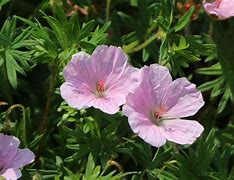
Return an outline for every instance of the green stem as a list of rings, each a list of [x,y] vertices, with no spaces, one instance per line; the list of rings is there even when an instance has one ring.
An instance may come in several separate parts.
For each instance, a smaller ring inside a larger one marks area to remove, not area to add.
[[[111,0],[106,0],[106,22],[108,22],[110,17],[110,8]]]
[[[133,53],[139,51],[143,49],[151,43],[156,39],[159,38],[158,33],[155,34],[151,37],[141,44],[133,48],[134,49],[127,50],[127,48],[123,48],[126,49],[126,53]]]
[[[160,148],[159,146],[152,160],[152,162],[155,161],[160,149]]]
[[[11,114],[12,110],[16,108],[20,108],[22,111],[22,122],[20,122],[20,124],[22,123],[22,126],[19,127],[23,127],[19,129],[20,138],[22,142],[22,143],[25,147],[27,144],[26,129],[26,114],[25,107],[23,105],[19,104],[15,104],[11,106],[10,106],[6,112],[5,119],[7,121],[9,121],[9,115]]]

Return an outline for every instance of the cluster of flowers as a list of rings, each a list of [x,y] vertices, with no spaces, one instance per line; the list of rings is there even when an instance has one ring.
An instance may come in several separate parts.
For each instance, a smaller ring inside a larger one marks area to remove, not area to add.
[[[207,13],[216,18],[219,20],[223,20],[234,16],[234,0],[215,0],[211,2],[208,2],[204,0],[203,3],[203,5]]]
[[[64,73],[65,81],[60,88],[62,96],[71,107],[78,109],[92,107],[98,108],[106,113],[113,114],[119,111],[121,105],[123,105],[123,112],[128,118],[129,125],[135,133],[145,141],[155,147],[159,147],[166,143],[166,140],[172,141],[179,144],[191,144],[200,136],[203,130],[203,126],[196,121],[190,120],[183,120],[182,118],[194,115],[204,104],[202,94],[197,90],[195,85],[191,83],[185,78],[179,78],[173,81],[168,69],[155,63],[149,66],[145,66],[140,69],[132,67],[128,62],[128,58],[121,48],[112,46],[101,45],[96,48],[92,55],[81,52],[73,55],[72,59],[64,69]]]
[[[23,149],[21,149],[18,147],[20,143],[19,139],[13,136],[3,135],[5,134],[0,134],[0,179],[3,178],[7,180],[15,180],[21,177],[21,171],[18,169],[28,164],[33,162],[35,157],[33,153],[28,149],[27,148]]]

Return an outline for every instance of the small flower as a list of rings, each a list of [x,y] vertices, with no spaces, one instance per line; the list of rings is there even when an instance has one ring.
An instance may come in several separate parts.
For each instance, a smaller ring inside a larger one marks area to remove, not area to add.
[[[21,172],[19,168],[20,168],[28,164],[33,162],[35,157],[33,153],[28,149],[27,148],[23,149],[18,148],[18,147],[20,143],[19,139],[13,136],[3,135],[5,134],[0,134],[0,178],[1,176],[3,177],[7,180],[15,180],[21,177]]]
[[[203,126],[196,121],[179,119],[181,118],[194,115],[204,104],[202,94],[197,90],[195,85],[191,83],[185,78],[179,78],[173,81],[168,69],[159,65],[154,64],[149,67],[145,66],[138,71],[139,78],[137,83],[134,83],[132,90],[127,97],[127,101],[123,108],[123,113],[128,117],[128,121],[133,131],[140,136],[143,140],[156,147],[159,147],[166,143],[166,139],[179,144],[192,144],[201,134],[203,130]]]
[[[92,107],[92,106],[101,110],[106,113],[113,114],[119,111],[119,106],[124,104],[132,81],[130,77],[134,69],[129,65],[127,61],[128,59],[126,54],[118,47],[101,45],[97,47],[91,56],[83,52],[78,53],[73,55],[72,59],[64,69],[64,74],[65,82],[60,88],[61,92],[61,96],[65,99],[69,106],[78,109]]]
[[[204,1],[203,4],[203,5],[207,13],[216,18],[219,20],[223,20],[231,17],[234,16],[234,0],[216,0],[213,2],[208,2]]]

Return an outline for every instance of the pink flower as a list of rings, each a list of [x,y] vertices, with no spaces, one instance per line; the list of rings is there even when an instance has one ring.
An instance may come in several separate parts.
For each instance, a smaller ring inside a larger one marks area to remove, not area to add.
[[[191,83],[185,78],[179,78],[173,81],[168,69],[162,66],[154,64],[149,67],[145,66],[139,70],[139,81],[135,84],[133,89],[127,97],[127,101],[123,108],[124,114],[128,117],[128,121],[133,131],[137,134],[145,141],[153,146],[159,147],[166,143],[166,139],[179,144],[192,144],[201,134],[203,130],[203,126],[196,121],[179,119],[181,118],[194,115],[204,104],[202,94],[196,89],[195,85]]]
[[[18,148],[18,147],[20,143],[19,139],[13,136],[3,135],[5,134],[0,134],[0,178],[1,176],[3,177],[7,180],[15,180],[21,177],[21,172],[19,168],[20,168],[32,162],[33,162],[35,157],[33,153],[28,149],[27,148],[23,149]]]
[[[97,47],[91,56],[83,52],[78,53],[73,55],[72,59],[69,63],[64,69],[64,74],[65,82],[60,88],[61,92],[61,96],[65,99],[69,106],[78,109],[92,107],[92,106],[101,110],[106,113],[113,114],[119,111],[119,106],[124,104],[126,101],[126,97],[129,91],[129,87],[132,81],[130,77],[132,73],[133,69],[127,62],[128,59],[126,54],[119,47],[109,46],[102,45]]]
[[[214,16],[220,20],[223,20],[231,17],[234,16],[234,0],[216,0],[213,2],[209,3],[205,1],[204,0],[203,5],[207,13]]]

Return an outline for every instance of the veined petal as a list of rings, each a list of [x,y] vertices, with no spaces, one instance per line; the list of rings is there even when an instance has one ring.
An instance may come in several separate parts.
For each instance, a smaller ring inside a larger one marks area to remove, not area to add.
[[[204,129],[203,126],[196,121],[188,120],[177,119],[175,120],[167,120],[163,121],[163,125],[162,125],[160,130],[163,135],[167,140],[180,144],[191,144],[200,136]]]
[[[8,164],[9,168],[11,168],[15,169],[20,168],[24,166],[33,162],[35,157],[35,156],[29,149],[25,148],[26,149],[18,149],[17,153],[14,157],[14,159],[10,162]]]
[[[123,110],[124,114],[128,116],[128,121],[130,126],[134,133],[135,133],[146,142],[152,145],[152,146],[159,147],[166,143],[166,139],[162,134],[160,130],[160,127],[158,127],[154,124],[146,117],[140,114],[135,112],[134,109],[133,109],[127,105],[124,105]]]
[[[128,57],[127,56],[120,47],[116,47],[112,46],[101,45],[96,48],[92,55],[92,59],[96,73],[98,78],[106,81],[106,80],[110,75],[114,74],[116,75],[121,74],[121,72],[125,70],[127,66]]]
[[[172,78],[168,69],[168,68],[165,67],[157,64],[151,64],[149,68],[149,75],[148,75],[150,82],[154,88],[154,92],[158,94],[163,94],[163,93],[168,85],[172,82]],[[148,71],[147,69],[146,71]],[[143,80],[144,82],[144,79]]]
[[[165,92],[163,100],[163,105],[168,108],[168,110],[164,116],[166,118],[173,118],[186,117],[194,115],[204,104],[204,103],[201,92],[197,90],[195,84],[190,83],[186,78],[179,78],[175,80],[168,86],[168,87]]]
[[[89,103],[95,98],[94,94],[91,93],[89,89],[86,88],[88,87],[83,87],[83,89],[80,87],[79,89],[73,86],[73,84],[67,83],[63,83],[60,88],[61,93],[61,97],[62,95],[63,99],[65,99],[69,106],[70,106],[77,109],[85,108],[93,106]]]
[[[105,98],[107,97],[104,97],[100,98],[96,98],[96,99],[92,101],[92,106],[98,109],[99,109],[104,112],[110,114],[114,114],[118,112],[119,110],[119,106],[118,101],[114,100],[116,99]]]
[[[90,55],[87,54],[83,52],[79,52],[79,53],[73,55],[71,60],[65,67],[63,72],[64,76],[66,82],[72,83],[74,86],[78,86],[81,84],[85,84],[91,88],[89,89],[94,89],[96,84],[97,78],[95,73],[93,70],[92,61],[91,63]]]

